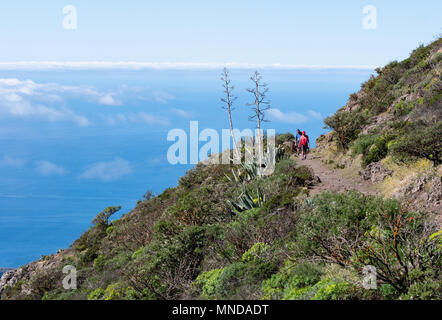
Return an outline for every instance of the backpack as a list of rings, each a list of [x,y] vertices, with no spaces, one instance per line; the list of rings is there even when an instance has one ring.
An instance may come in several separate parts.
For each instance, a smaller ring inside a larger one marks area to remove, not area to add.
[[[301,136],[300,143],[300,145],[306,145],[308,141],[308,138],[305,136]]]

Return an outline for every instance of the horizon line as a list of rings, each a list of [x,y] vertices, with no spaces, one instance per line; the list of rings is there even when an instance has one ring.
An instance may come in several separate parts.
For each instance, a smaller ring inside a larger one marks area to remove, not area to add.
[[[76,69],[80,70],[95,69],[113,69],[122,70],[126,69],[133,70],[149,69],[160,70],[210,70],[221,69],[225,67],[233,69],[269,69],[292,70],[302,69],[315,70],[375,70],[378,66],[372,65],[316,65],[294,64],[282,64],[278,63],[268,64],[237,63],[238,62],[218,63],[205,63],[183,62],[148,62],[126,61],[14,61],[12,62],[0,62],[0,70],[49,70]]]

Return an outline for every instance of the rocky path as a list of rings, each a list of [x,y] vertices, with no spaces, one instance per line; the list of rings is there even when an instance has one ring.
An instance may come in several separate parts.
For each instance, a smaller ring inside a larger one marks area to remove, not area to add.
[[[315,175],[318,176],[321,182],[314,185],[310,188],[310,195],[313,196],[316,194],[326,191],[342,192],[348,190],[357,190],[362,193],[368,195],[374,195],[381,196],[382,194],[376,190],[371,181],[364,180],[361,176],[353,174],[351,178],[344,174],[344,170],[331,168],[323,163],[320,157],[312,153],[307,156],[307,159],[303,160],[299,157],[295,158],[299,166],[304,165],[309,167],[313,170]],[[439,202],[435,202],[435,204],[426,206],[425,209],[430,211],[436,214],[436,219],[440,227],[442,227],[442,207]],[[423,199],[427,199],[426,191],[424,195],[423,195],[418,192],[412,195],[412,199],[419,200],[420,195]],[[434,188],[434,195],[441,192]],[[410,206],[410,210],[415,210],[416,208]]]
[[[308,166],[313,170],[315,175],[318,176],[321,181],[320,183],[315,185],[311,188],[310,193],[312,196],[323,191],[333,191],[340,192],[348,190],[357,190],[368,195],[379,195],[371,183],[358,176],[358,179],[345,177],[341,169],[333,169],[328,167],[322,163],[321,159],[313,154],[309,154],[305,160],[301,160],[301,157],[296,158],[298,165],[304,165]]]

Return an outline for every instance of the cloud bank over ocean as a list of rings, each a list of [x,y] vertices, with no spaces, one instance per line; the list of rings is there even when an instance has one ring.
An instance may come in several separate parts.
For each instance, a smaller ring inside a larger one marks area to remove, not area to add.
[[[18,61],[14,62],[0,62],[0,70],[56,70],[75,69],[79,70],[100,69],[126,69],[137,70],[144,69],[167,70],[208,70],[221,69],[225,67],[232,69],[275,69],[288,70],[292,69],[325,70],[373,70],[378,66],[372,65],[314,65],[292,64],[282,64],[278,63],[270,64],[257,64],[232,62],[224,63],[210,63],[188,62],[147,62],[125,61]]]

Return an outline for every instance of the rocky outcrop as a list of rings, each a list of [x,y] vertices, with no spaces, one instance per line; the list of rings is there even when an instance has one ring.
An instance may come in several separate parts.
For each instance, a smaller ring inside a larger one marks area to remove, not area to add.
[[[317,175],[313,175],[313,178],[312,179],[305,182],[306,186],[310,188],[314,186],[319,185],[321,183],[321,179]]]
[[[31,285],[34,279],[43,274],[51,274],[55,280],[62,276],[61,269],[62,263],[64,258],[73,254],[69,248],[68,250],[60,250],[57,254],[46,256],[39,260],[32,262],[17,269],[11,270],[3,274],[0,280],[0,299],[8,298],[7,293],[8,289],[15,288],[15,294],[19,294],[13,298],[16,298],[30,296],[32,293],[32,289]]]
[[[33,272],[29,270],[32,265],[32,263],[19,268],[18,269],[9,271],[3,274],[0,280],[0,299],[2,296],[4,291],[9,287],[14,287],[17,283],[19,281],[24,279],[25,280],[29,280]]]
[[[5,273],[13,270],[13,268],[0,268],[0,279],[2,275],[3,274]]]
[[[375,163],[371,163],[367,166],[363,172],[362,176],[363,176],[364,180],[369,180],[374,183],[376,183],[382,181],[388,176],[389,176],[394,172],[386,168],[379,162],[373,162]]]
[[[437,214],[442,214],[442,177],[435,175],[418,176],[408,184],[395,193],[394,197],[403,199],[408,208],[412,210],[426,210],[431,211]]]

